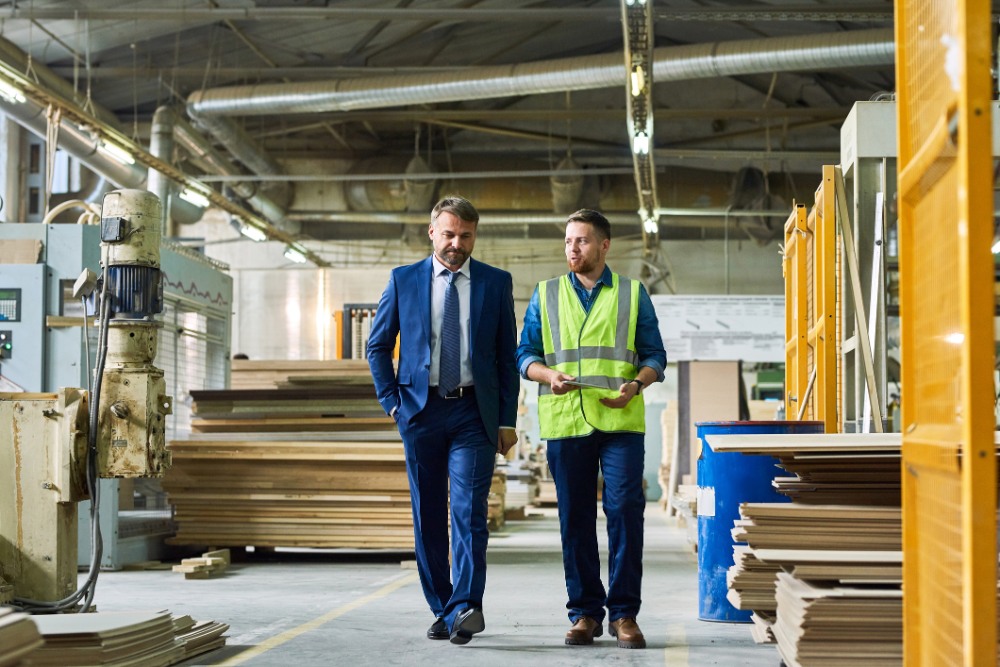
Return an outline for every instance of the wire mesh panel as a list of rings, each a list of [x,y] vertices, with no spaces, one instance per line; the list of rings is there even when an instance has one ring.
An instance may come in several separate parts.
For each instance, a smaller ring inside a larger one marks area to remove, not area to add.
[[[833,166],[824,167],[824,179],[815,192],[815,204],[807,215],[804,205],[797,205],[785,224],[785,239],[783,267],[786,286],[786,413],[789,419],[819,420],[825,422],[825,432],[839,432],[841,423],[838,406],[839,350],[837,287],[838,281],[837,250]]]
[[[900,222],[899,227],[903,405],[904,653],[907,666],[982,665],[996,664],[996,464],[993,441],[992,384],[993,350],[992,170],[990,144],[990,4],[979,0],[913,1],[896,4]]]

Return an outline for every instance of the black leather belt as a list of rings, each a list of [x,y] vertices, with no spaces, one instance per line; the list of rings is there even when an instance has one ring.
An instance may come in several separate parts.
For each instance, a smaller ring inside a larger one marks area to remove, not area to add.
[[[466,398],[474,396],[474,386],[465,386],[463,387],[459,387],[445,395],[441,398],[448,399]],[[431,386],[430,389],[435,395],[439,395],[437,386]]]

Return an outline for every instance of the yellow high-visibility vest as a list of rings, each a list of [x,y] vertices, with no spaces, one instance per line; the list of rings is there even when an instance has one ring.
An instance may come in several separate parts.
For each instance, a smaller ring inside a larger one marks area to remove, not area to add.
[[[538,289],[545,365],[576,377],[578,381],[607,387],[601,389],[586,387],[560,395],[553,394],[549,385],[540,383],[538,405],[541,438],[547,439],[583,436],[597,430],[605,432],[645,432],[644,400],[637,396],[621,409],[610,408],[599,403],[601,398],[618,396],[620,385],[635,378],[638,371],[638,356],[635,345],[640,287],[639,282],[612,273],[612,286],[602,286],[588,314],[567,275],[540,283]]]

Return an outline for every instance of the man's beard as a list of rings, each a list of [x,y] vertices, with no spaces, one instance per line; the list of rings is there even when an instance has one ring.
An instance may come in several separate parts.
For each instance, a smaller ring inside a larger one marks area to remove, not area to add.
[[[438,258],[445,264],[451,266],[462,266],[468,257],[468,254],[460,250],[446,250],[438,252]]]
[[[580,257],[575,264],[572,260],[568,260],[568,264],[571,271],[575,273],[586,274],[594,270],[597,266],[597,262],[595,259],[586,257]]]

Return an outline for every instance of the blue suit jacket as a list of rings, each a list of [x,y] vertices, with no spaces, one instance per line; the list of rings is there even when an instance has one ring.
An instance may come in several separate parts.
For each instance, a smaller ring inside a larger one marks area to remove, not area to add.
[[[432,258],[428,258],[418,263],[394,269],[378,305],[368,340],[367,354],[379,402],[388,414],[397,407],[396,419],[404,428],[408,420],[423,409],[427,402],[431,356],[431,308]],[[472,259],[470,263],[470,353],[476,400],[487,435],[495,445],[499,426],[515,426],[519,379],[515,360],[516,344],[516,326],[510,273]],[[398,333],[400,345],[398,371],[393,366],[393,354]]]

